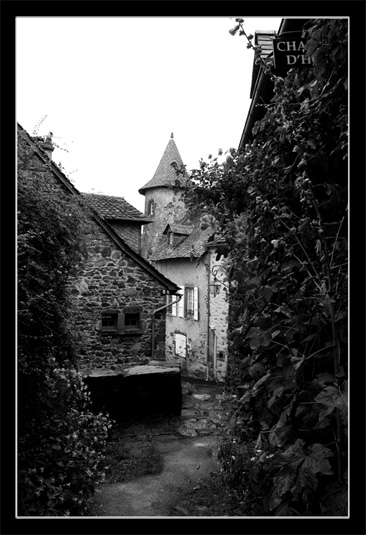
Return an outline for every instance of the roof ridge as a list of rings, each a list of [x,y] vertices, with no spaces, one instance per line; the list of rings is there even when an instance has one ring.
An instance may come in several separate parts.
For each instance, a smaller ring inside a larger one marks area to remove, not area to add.
[[[83,196],[84,195],[90,195],[104,197],[120,199],[126,200],[124,201],[128,202],[123,196],[109,195],[101,193],[85,192],[81,192]]]

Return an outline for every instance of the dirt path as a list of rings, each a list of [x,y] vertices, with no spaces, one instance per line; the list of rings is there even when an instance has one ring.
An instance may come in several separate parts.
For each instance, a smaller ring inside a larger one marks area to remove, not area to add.
[[[183,405],[181,417],[163,417],[148,418],[140,422],[117,427],[115,432],[118,438],[129,448],[140,447],[139,440],[146,439],[162,455],[162,469],[159,474],[144,475],[122,483],[102,484],[95,500],[96,516],[144,517],[153,516],[165,517],[170,516],[189,516],[189,511],[178,502],[188,493],[199,489],[201,483],[209,478],[211,473],[219,472],[217,457],[217,439],[222,425],[226,418],[227,404],[221,388],[213,384],[182,381],[183,393]]]

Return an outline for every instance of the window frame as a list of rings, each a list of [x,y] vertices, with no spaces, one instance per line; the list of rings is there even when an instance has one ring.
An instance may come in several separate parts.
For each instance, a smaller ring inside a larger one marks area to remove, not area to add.
[[[101,312],[100,329],[100,334],[103,336],[108,336],[139,335],[143,334],[143,327],[141,318],[142,306],[128,306],[121,310],[106,310]],[[115,318],[114,321],[114,325],[103,325],[103,316],[106,317],[110,316]],[[136,323],[135,326],[129,324],[129,321],[134,318],[131,316],[135,316]],[[126,315],[128,320],[126,325]]]
[[[199,290],[198,286],[189,285],[185,285],[178,288],[177,294],[182,296],[178,303],[171,304],[172,301],[176,299],[176,296],[168,295],[166,303],[168,305],[167,312],[170,316],[199,321]],[[188,308],[189,304],[192,305],[190,309]]]
[[[153,217],[155,216],[155,206],[154,199],[150,199],[148,202],[147,207],[147,215]]]
[[[185,289],[185,317],[188,318],[193,318],[194,314],[194,287],[192,286],[186,286]]]
[[[171,231],[167,233],[168,237],[168,245],[174,245],[174,233]]]
[[[177,304],[177,315],[180,317],[185,318],[185,286],[181,286],[178,291],[177,293],[182,296],[180,300]]]
[[[199,290],[197,286],[186,285],[185,290],[185,317],[188,319],[193,319],[198,322],[199,318]],[[190,303],[188,302],[191,301],[192,308],[188,308]]]
[[[141,322],[140,313],[132,313],[126,312],[128,313],[124,313],[124,330],[127,331],[136,330],[140,330],[140,326]],[[136,321],[136,323],[129,323],[132,321]]]
[[[102,311],[101,328],[102,333],[110,334],[118,332],[118,312]],[[103,325],[103,321],[108,320],[111,324],[112,322],[112,317],[114,317],[113,324],[113,325],[107,324],[109,325]]]

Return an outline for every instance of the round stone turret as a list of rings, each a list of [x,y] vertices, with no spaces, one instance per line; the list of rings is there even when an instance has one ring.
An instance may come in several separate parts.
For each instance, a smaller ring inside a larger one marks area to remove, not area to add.
[[[188,179],[187,174],[177,174],[176,169],[183,167],[183,162],[176,145],[172,133],[163,155],[152,179],[139,189],[139,193],[145,196],[145,215],[153,219],[153,222],[144,226],[143,231],[141,255],[148,259],[152,258],[161,240],[164,239],[163,232],[168,224],[172,223],[181,219],[185,214],[185,206],[182,199],[183,189]]]

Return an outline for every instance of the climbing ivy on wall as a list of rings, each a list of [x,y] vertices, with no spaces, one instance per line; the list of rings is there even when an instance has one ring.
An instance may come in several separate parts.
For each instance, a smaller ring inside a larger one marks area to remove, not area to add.
[[[82,238],[82,232],[85,219],[76,199],[56,188],[49,163],[41,162],[27,141],[27,133],[20,131],[18,136],[17,213],[17,343],[17,422],[18,516],[63,516],[83,514],[89,497],[93,494],[96,483],[102,479],[103,455],[110,421],[104,414],[95,415],[90,410],[90,397],[77,369],[72,326],[69,321],[70,311],[68,284],[70,277],[76,274],[78,264],[83,261],[85,250]]]
[[[257,61],[273,82],[274,91],[272,101],[264,106],[266,115],[254,125],[253,138],[240,153],[233,149],[229,150],[223,163],[216,157],[200,162],[200,169],[191,172],[191,181],[185,195],[187,204],[195,215],[201,215],[203,228],[211,225],[226,241],[217,253],[225,255],[230,279],[230,352],[226,389],[234,396],[233,417],[220,449],[223,480],[235,491],[243,515],[347,515],[348,345],[348,212],[348,155],[347,140],[348,128],[347,91],[348,23],[346,19],[330,19],[312,20],[303,28],[307,39],[306,53],[313,60],[310,68],[292,69],[282,76],[276,74],[270,62],[261,60],[260,50],[246,33],[243,19],[236,19],[237,25],[231,32],[247,39],[248,47],[255,50]]]

